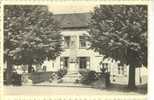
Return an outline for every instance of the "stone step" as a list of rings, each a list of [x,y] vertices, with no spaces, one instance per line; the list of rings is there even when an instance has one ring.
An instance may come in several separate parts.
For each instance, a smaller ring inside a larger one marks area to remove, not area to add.
[[[79,79],[75,78],[64,78],[62,82],[65,83],[77,83],[75,82]]]
[[[69,76],[71,77],[82,76],[78,74],[67,74],[63,77],[68,77],[66,76],[70,77]]]
[[[78,75],[67,75],[62,78],[68,78],[66,77],[71,78],[80,78],[82,76]]]
[[[68,73],[65,75],[73,75],[78,74],[80,73]]]
[[[68,73],[65,75],[73,75],[78,74],[80,73]]]
[[[79,80],[81,76],[78,72],[69,72],[62,78],[64,84],[65,83],[75,83],[77,79],[78,80]]]
[[[74,76],[82,76],[79,74],[67,74],[63,77],[71,76],[69,77]]]
[[[67,72],[67,74],[80,74],[77,72]]]

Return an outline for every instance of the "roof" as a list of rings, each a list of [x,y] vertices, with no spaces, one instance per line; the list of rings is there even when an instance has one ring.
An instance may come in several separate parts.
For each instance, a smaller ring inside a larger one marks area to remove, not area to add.
[[[55,20],[59,22],[61,26],[61,28],[69,28],[67,29],[72,28],[84,28],[88,27],[88,23],[89,23],[91,18],[91,14],[89,13],[72,13],[70,14],[58,14],[54,15]]]

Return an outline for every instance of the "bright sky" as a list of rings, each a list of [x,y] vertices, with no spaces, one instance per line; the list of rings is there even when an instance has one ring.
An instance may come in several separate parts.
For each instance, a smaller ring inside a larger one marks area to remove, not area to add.
[[[82,4],[80,4],[72,3],[74,4],[70,3],[72,4],[69,3],[65,4],[67,3],[62,3],[60,4],[61,3],[57,4],[48,5],[49,11],[50,11],[56,14],[61,13],[79,13],[93,11],[93,10],[96,5],[97,4],[84,4],[86,3]]]

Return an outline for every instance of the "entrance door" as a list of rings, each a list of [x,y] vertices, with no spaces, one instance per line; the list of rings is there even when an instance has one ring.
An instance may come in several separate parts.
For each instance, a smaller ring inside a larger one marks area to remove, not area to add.
[[[64,57],[64,67],[67,68],[68,68],[69,58],[70,57]]]

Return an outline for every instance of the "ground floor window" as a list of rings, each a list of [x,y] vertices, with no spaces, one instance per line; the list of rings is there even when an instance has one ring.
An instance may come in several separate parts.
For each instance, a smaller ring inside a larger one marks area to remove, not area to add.
[[[80,57],[78,58],[79,60],[79,68],[84,69],[91,67],[90,66],[90,57]]]
[[[77,58],[78,62],[78,66],[81,70],[82,69],[90,68],[90,57],[79,57]],[[68,68],[69,66],[69,62],[70,64],[69,59],[69,57],[61,57],[60,60],[60,68]]]
[[[126,67],[124,66],[120,66],[122,65],[118,64],[118,74],[123,75],[126,73]]]
[[[69,62],[69,57],[61,57],[60,60],[60,67],[63,68],[68,68]]]

